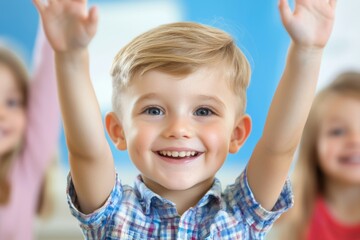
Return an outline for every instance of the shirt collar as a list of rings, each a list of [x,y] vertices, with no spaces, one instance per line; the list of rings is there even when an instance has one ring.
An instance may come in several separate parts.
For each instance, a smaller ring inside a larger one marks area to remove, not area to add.
[[[145,185],[141,176],[142,175],[138,175],[135,181],[135,191],[139,194],[140,198],[140,202],[142,203],[145,214],[148,215],[151,213],[151,206],[156,207],[154,208],[170,209],[172,208],[176,210],[175,204],[168,200],[155,193],[151,190]]]
[[[168,209],[166,210],[171,216],[176,215],[176,207],[174,203],[166,199],[155,193],[146,186],[143,181],[141,175],[138,175],[135,181],[135,190],[139,196],[143,206],[145,214],[147,215],[151,213],[151,207],[157,208],[161,208],[163,210]],[[221,196],[222,190],[220,181],[216,177],[212,186],[194,207],[199,208],[203,207],[213,200],[215,200],[216,204],[220,204],[221,200]]]
[[[212,200],[214,199],[219,205],[221,201],[221,199],[222,189],[220,181],[216,178],[215,177],[213,184],[209,190],[207,192],[200,200],[197,204],[196,207],[202,207],[206,205]]]

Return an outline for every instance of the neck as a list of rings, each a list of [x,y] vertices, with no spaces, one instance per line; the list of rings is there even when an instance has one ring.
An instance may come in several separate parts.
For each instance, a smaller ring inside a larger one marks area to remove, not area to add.
[[[336,181],[331,179],[327,179],[325,186],[325,200],[328,207],[330,211],[336,219],[340,220],[341,222],[350,224],[355,223],[360,223],[360,184],[352,184]]]
[[[159,184],[152,181],[143,177],[144,182],[148,188],[162,197],[167,199],[173,202],[176,206],[177,211],[179,215],[181,215],[190,208],[196,205],[199,201],[206,193],[211,187],[213,183],[214,179],[209,179],[203,182],[199,183],[195,185],[190,188],[182,190],[173,190],[165,188]]]

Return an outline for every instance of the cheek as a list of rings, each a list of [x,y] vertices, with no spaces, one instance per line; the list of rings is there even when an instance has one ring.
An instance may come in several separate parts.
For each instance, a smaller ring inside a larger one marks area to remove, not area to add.
[[[326,156],[327,149],[327,145],[326,141],[323,140],[325,139],[319,138],[318,142],[317,143],[317,152],[319,159],[325,158],[324,157],[325,154]]]
[[[209,125],[201,130],[200,133],[202,135],[203,143],[204,141],[209,148],[218,149],[226,149],[226,154],[228,149],[231,136],[231,134],[229,130],[228,129],[224,129],[223,125]]]
[[[149,127],[145,124],[141,124],[140,126],[132,125],[130,126],[129,130],[126,135],[126,138],[128,143],[128,147],[130,146],[133,148],[129,150],[136,154],[140,154],[145,151],[151,148],[151,144],[155,141],[156,135],[157,137],[156,131],[153,126]]]
[[[336,162],[331,160],[336,159],[337,147],[338,144],[333,140],[329,139],[325,137],[320,137],[318,143],[317,147],[318,153],[319,165],[320,165],[322,169],[326,169],[332,165],[332,163],[334,163]]]
[[[330,156],[335,152],[336,152],[337,145],[335,141],[331,139],[324,137],[320,137],[318,142],[318,146],[317,146],[319,157],[321,156],[325,157]]]

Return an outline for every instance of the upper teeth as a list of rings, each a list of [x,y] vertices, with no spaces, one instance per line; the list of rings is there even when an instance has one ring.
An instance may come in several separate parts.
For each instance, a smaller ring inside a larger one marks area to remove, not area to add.
[[[184,156],[188,157],[193,156],[197,153],[194,151],[179,151],[181,152],[175,151],[160,151],[160,154],[165,156],[176,157],[186,157]]]

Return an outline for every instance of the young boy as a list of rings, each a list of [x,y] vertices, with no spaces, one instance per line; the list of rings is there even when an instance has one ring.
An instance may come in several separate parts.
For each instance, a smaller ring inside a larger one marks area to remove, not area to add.
[[[333,23],[335,7],[335,0],[297,0],[294,13],[290,9],[286,0],[281,0],[279,7],[283,22],[292,39],[286,67],[272,103],[262,137],[256,147],[245,171],[237,178],[236,182],[221,193],[220,184],[214,176],[225,160],[228,152],[236,153],[249,135],[251,127],[250,117],[244,113],[247,88],[250,74],[249,64],[230,36],[220,30],[193,23],[178,23],[161,26],[139,36],[122,49],[115,58],[112,69],[113,83],[113,112],[106,116],[105,122],[108,133],[119,150],[128,150],[130,157],[141,173],[133,188],[121,184],[115,171],[112,155],[103,131],[101,115],[91,84],[88,67],[88,44],[96,32],[97,10],[93,7],[88,12],[86,0],[54,0],[45,5],[39,0],[35,0],[48,38],[55,51],[59,92],[71,167],[68,193],[72,213],[78,218],[87,239],[262,239],[276,218],[292,205],[292,195],[287,178],[288,171],[301,135],[312,101],[318,76],[323,49],[330,35]]]

